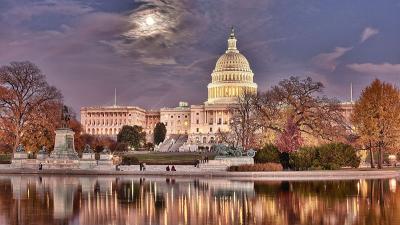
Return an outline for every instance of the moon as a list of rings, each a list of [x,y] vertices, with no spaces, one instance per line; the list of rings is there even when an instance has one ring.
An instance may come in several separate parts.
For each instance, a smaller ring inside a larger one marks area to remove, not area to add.
[[[148,26],[151,26],[155,24],[155,19],[154,21],[153,17],[149,16],[147,17],[146,17],[145,21]]]

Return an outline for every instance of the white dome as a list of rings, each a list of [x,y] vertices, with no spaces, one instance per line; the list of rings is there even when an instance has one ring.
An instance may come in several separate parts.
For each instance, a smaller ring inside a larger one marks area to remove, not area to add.
[[[228,104],[237,102],[238,97],[246,92],[257,93],[257,85],[253,81],[253,77],[254,75],[250,67],[248,60],[239,51],[236,46],[236,41],[233,28],[228,41],[228,48],[224,54],[220,56],[216,63],[215,69],[211,75],[212,77],[212,82],[208,86],[208,99],[207,104]]]

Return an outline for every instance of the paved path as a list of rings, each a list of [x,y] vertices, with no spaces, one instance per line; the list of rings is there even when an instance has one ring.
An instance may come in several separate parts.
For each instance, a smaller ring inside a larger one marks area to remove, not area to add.
[[[146,171],[139,171],[139,166],[134,166],[128,170],[123,171],[105,170],[43,170],[43,171],[28,169],[13,169],[6,165],[0,165],[0,174],[37,174],[72,175],[124,175],[147,176],[173,176],[196,177],[215,177],[232,179],[237,180],[343,180],[366,179],[400,178],[400,171],[395,169],[391,170],[346,170],[324,171],[290,171],[268,172],[238,172],[216,171],[205,171],[191,166],[177,165],[176,167],[177,171],[171,172],[165,171],[166,165],[148,165]]]

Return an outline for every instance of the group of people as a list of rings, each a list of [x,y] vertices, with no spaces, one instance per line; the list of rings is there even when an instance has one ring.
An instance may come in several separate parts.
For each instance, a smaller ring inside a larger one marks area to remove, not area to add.
[[[202,157],[202,159],[197,159],[194,166],[198,168],[199,168],[200,164],[203,163],[208,163],[209,159],[210,158],[206,155],[207,156]]]
[[[172,165],[171,169],[169,165],[166,167],[166,171],[176,171],[176,169],[174,165]]]

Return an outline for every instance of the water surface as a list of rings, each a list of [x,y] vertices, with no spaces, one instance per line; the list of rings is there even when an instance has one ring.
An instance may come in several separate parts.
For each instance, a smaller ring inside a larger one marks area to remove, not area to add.
[[[74,176],[29,176],[11,175],[9,176],[0,176],[0,224],[26,225],[37,224],[45,225],[60,224],[104,225],[122,225],[126,224],[145,225],[242,225],[271,224],[286,225],[290,224],[307,225],[313,224],[348,225],[400,224],[400,208],[397,203],[400,202],[399,185],[397,179],[379,180],[324,181],[250,181],[234,181],[225,179],[148,177],[122,176],[90,176],[86,177]]]

